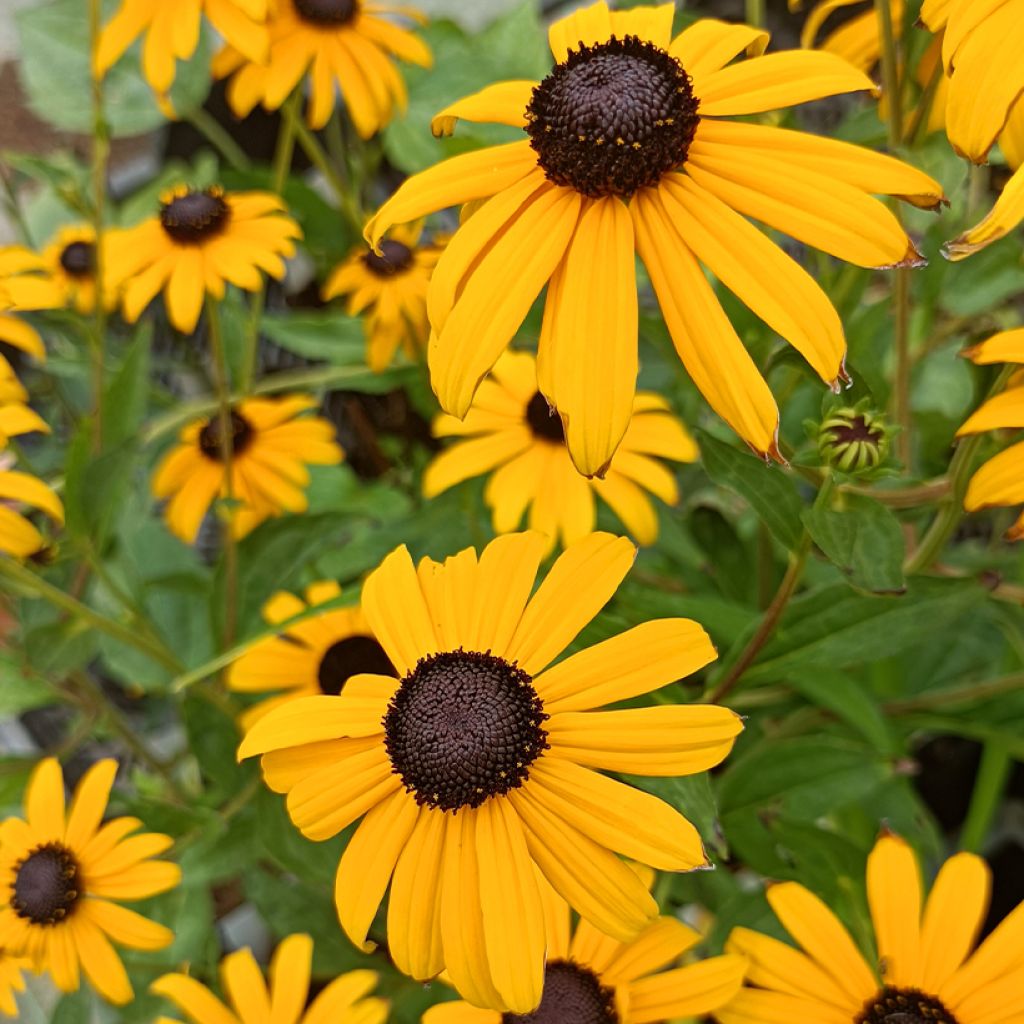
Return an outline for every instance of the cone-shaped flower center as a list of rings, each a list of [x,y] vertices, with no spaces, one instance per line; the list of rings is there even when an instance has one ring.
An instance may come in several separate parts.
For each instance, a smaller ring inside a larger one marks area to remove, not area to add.
[[[87,278],[93,273],[95,256],[93,243],[82,241],[75,241],[66,246],[61,253],[59,261],[63,270],[70,276],[76,278]]]
[[[324,654],[318,667],[318,683],[323,694],[338,696],[349,678],[360,673],[369,673],[391,676],[397,675],[392,663],[377,640],[367,635],[355,635],[343,639],[331,645]]]
[[[531,399],[526,410],[526,416],[527,422],[535,438],[560,444],[564,444],[564,430],[560,416],[550,408],[547,399],[538,391]]]
[[[358,0],[293,0],[295,11],[303,21],[316,26],[334,28],[348,23],[353,20],[359,9]]]
[[[531,1013],[522,1015],[505,1012],[502,1017],[502,1024],[618,1024],[619,1018],[615,1008],[614,993],[612,989],[601,984],[597,976],[588,969],[570,961],[554,960],[546,965],[542,999],[538,1008]]]
[[[957,1020],[938,998],[913,988],[899,988],[886,986],[866,1003],[853,1024],[958,1024]]]
[[[79,866],[71,852],[60,843],[51,842],[37,848],[17,865],[10,905],[17,915],[36,925],[54,925],[65,919],[80,898]]]
[[[377,276],[384,277],[391,277],[407,269],[413,262],[414,253],[412,249],[400,242],[390,239],[385,239],[380,244],[381,254],[379,255],[370,249],[363,257],[366,268]]]
[[[642,187],[655,185],[664,173],[683,164],[698,123],[697,104],[689,77],[677,59],[651,43],[629,36],[573,51],[536,88],[527,109],[528,133],[539,163],[550,180],[592,197],[611,195],[629,196]]]
[[[478,806],[491,797],[509,792],[527,779],[529,767],[548,745],[542,724],[547,718],[530,676],[513,664],[487,653],[468,652],[461,649],[421,658],[413,671],[404,677],[384,717],[386,748],[394,770],[419,804],[447,811]]]
[[[212,461],[225,462],[220,415],[214,414],[199,432],[198,442],[201,453]],[[241,454],[251,442],[253,437],[253,427],[240,413],[232,410],[230,414],[231,439],[233,455]]]
[[[166,233],[175,241],[186,244],[193,244],[205,241],[222,231],[230,218],[230,210],[224,199],[222,190],[217,187],[200,191],[190,191],[183,195],[179,195],[162,205],[160,213],[160,222]]]

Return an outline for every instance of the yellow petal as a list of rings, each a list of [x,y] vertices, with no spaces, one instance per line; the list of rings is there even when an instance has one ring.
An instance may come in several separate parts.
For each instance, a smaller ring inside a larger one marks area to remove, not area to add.
[[[515,80],[496,83],[451,104],[434,116],[431,121],[431,131],[437,137],[451,136],[459,119],[477,122],[489,122],[526,128],[526,109],[532,97],[536,82],[527,80]]]

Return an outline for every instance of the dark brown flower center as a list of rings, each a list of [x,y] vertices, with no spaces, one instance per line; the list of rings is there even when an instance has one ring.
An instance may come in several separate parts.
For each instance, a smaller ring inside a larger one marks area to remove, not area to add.
[[[379,277],[391,277],[407,269],[413,262],[414,253],[412,249],[400,242],[390,239],[385,239],[380,244],[381,253],[379,255],[371,249],[363,256],[365,267]]]
[[[689,76],[677,60],[661,48],[632,36],[574,50],[535,89],[527,110],[527,131],[541,167],[551,181],[592,197],[611,195],[630,196],[641,187],[655,185],[664,173],[683,164],[698,123],[697,104]]]
[[[447,811],[478,806],[491,797],[509,792],[528,778],[528,768],[548,745],[542,724],[547,718],[530,676],[518,667],[488,653],[467,652],[461,649],[423,657],[412,672],[404,677],[384,717],[385,745],[394,770],[419,804]]]
[[[359,0],[293,0],[295,11],[303,21],[316,26],[334,28],[348,23],[353,20],[359,9]]]
[[[88,278],[94,271],[95,256],[93,243],[82,241],[75,241],[66,246],[61,253],[60,262],[62,269],[70,276],[76,278]]]
[[[591,971],[573,962],[554,960],[546,964],[542,1000],[537,1009],[531,1013],[521,1015],[507,1012],[502,1015],[502,1024],[618,1024],[619,1019],[615,1006],[614,992],[611,988],[601,985],[599,978]]]
[[[36,925],[56,925],[66,918],[81,897],[79,865],[71,852],[60,843],[51,842],[37,848],[16,865],[14,882],[10,905],[17,915]]]
[[[349,678],[360,673],[371,673],[390,676],[397,676],[395,668],[377,640],[367,635],[354,635],[343,639],[331,645],[324,654],[318,667],[318,682],[322,693],[330,695],[339,695]]]
[[[861,442],[876,444],[884,438],[884,432],[873,425],[869,424],[863,416],[858,415],[845,424],[830,427],[829,432],[836,444],[849,444]]]
[[[198,244],[220,233],[226,226],[230,217],[230,210],[219,187],[198,191],[190,191],[163,204],[160,213],[160,223],[168,235],[175,241],[185,244]]]
[[[535,438],[564,445],[564,430],[560,416],[550,408],[548,400],[538,391],[531,399],[526,408],[526,416],[527,422]]]
[[[225,457],[220,414],[214,414],[199,432],[198,443],[202,454],[213,461],[224,462]],[[230,416],[231,442],[232,455],[236,456],[244,451],[252,441],[253,429],[251,424],[240,414],[232,409]]]
[[[958,1024],[957,1020],[938,998],[913,988],[899,988],[886,986],[866,1003],[860,1014],[855,1019],[854,1024]]]

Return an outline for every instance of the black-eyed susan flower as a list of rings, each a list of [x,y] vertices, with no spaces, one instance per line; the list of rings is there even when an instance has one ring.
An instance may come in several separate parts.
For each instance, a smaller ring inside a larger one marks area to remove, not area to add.
[[[570,908],[542,878],[538,883],[544,905],[548,944],[542,1001],[534,1013],[520,1015],[479,1008],[465,1002],[447,1002],[432,1007],[423,1015],[422,1024],[654,1024],[680,1018],[703,1017],[727,1003],[740,988],[746,964],[744,958],[733,955],[718,956],[665,971],[700,941],[700,934],[678,920],[665,916],[655,919],[631,942],[621,942],[604,934],[583,920],[571,935]],[[649,882],[654,873],[639,872]]]
[[[1009,1024],[1020,1020],[1024,1009],[1021,984],[1024,973],[1024,905],[1018,906],[984,942],[972,952],[987,909],[990,885],[989,870],[981,858],[964,852],[948,859],[940,870],[925,902],[920,867],[912,849],[900,838],[884,834],[867,859],[867,891],[875,942],[867,958],[827,905],[798,882],[774,884],[767,892],[768,903],[799,948],[743,927],[732,931],[726,950],[749,958],[748,982],[732,1002],[714,1015],[724,1024],[769,1024],[799,1020],[825,1024]]]
[[[199,39],[203,14],[226,41],[253,61],[266,61],[268,51],[268,34],[264,24],[270,7],[270,0],[122,0],[114,16],[103,28],[93,59],[94,73],[103,76],[139,36],[145,35],[142,51],[142,68],[144,76],[158,95],[165,96],[173,85],[177,60],[189,60],[194,55]]]
[[[18,1017],[18,1008],[15,993],[24,991],[25,987],[23,972],[29,968],[30,964],[26,958],[13,956],[4,950],[0,949],[0,1013],[10,1017]]]
[[[704,19],[671,39],[674,3],[611,13],[602,1],[557,21],[548,33],[556,64],[543,82],[514,81],[493,85],[448,107],[434,119],[435,133],[450,133],[459,118],[519,126],[528,138],[452,158],[407,180],[367,225],[366,238],[375,247],[394,224],[408,222],[447,206],[485,200],[456,232],[435,268],[427,299],[433,335],[428,353],[433,387],[445,411],[463,418],[478,387],[546,284],[547,294],[538,354],[539,388],[563,417],[568,447],[577,466],[587,477],[604,473],[629,424],[637,374],[637,292],[634,253],[638,252],[647,269],[679,355],[710,404],[759,453],[776,454],[777,410],[770,391],[736,334],[701,269],[702,264],[803,355],[830,386],[843,379],[844,337],[836,310],[810,275],[747,220],[748,216],[848,262],[870,267],[916,264],[920,257],[895,217],[872,193],[898,195],[924,207],[936,207],[943,194],[938,182],[891,157],[800,132],[728,120],[825,96],[872,88],[869,78],[834,54],[812,51],[778,53],[729,64],[742,51],[762,52],[768,36],[756,29]]]
[[[227,283],[252,292],[262,288],[261,270],[279,280],[285,273],[284,259],[294,255],[294,241],[302,236],[299,227],[286,213],[282,200],[268,192],[228,193],[217,186],[197,191],[181,185],[162,194],[159,214],[127,230],[110,232],[105,257],[112,282],[123,283],[123,316],[132,323],[162,289],[169,319],[176,328],[187,333],[195,329],[206,293],[221,300]]]
[[[964,508],[971,512],[994,506],[1014,506],[1024,503],[1024,441],[1018,441],[984,463],[971,478],[964,499]],[[1016,430],[1024,428],[1024,383],[1019,378],[1004,390],[984,402],[958,430],[958,437],[993,430]],[[1024,364],[1024,328],[999,333],[965,352],[977,364],[1007,363]],[[1008,540],[1024,540],[1024,512],[1005,534]]]
[[[7,246],[0,248],[0,341],[19,349],[39,361],[45,361],[46,355],[43,340],[35,328],[10,310],[31,311],[52,308],[61,305],[57,289],[41,275],[34,272],[40,270],[40,260],[38,256],[22,246]],[[7,360],[0,356],[4,370],[5,378],[10,370]]]
[[[390,954],[400,969],[420,980],[446,969],[462,996],[477,1006],[526,1014],[538,1007],[543,983],[546,936],[536,870],[591,924],[621,941],[630,941],[657,916],[657,904],[621,855],[663,870],[689,870],[707,863],[700,838],[692,823],[656,797],[605,776],[602,770],[651,775],[683,775],[708,769],[726,757],[742,724],[731,711],[710,705],[594,710],[649,692],[709,664],[717,656],[703,628],[689,619],[654,620],[550,665],[612,595],[636,557],[630,541],[598,532],[569,547],[530,597],[547,541],[536,532],[499,536],[479,556],[470,548],[440,564],[426,558],[416,568],[404,546],[391,553],[363,585],[362,609],[400,678],[372,675],[351,677],[340,695],[297,698],[257,721],[238,749],[241,758],[260,754],[267,785],[287,795],[288,814],[308,839],[325,840],[362,818],[339,864],[335,894],[340,921],[349,938],[362,949],[378,906],[390,886],[387,927]]]
[[[374,636],[360,606],[331,608],[284,629],[280,635],[256,643],[230,667],[227,677],[228,688],[239,692],[254,693],[277,692],[246,712],[242,723],[247,727],[271,710],[295,698],[320,694],[338,695],[351,677],[361,674],[395,675],[395,671],[383,648]],[[307,586],[304,600],[288,591],[277,592],[263,605],[262,614],[266,622],[275,625],[341,596],[341,589],[335,581],[320,581]]]
[[[371,996],[379,976],[372,970],[356,970],[335,978],[307,1005],[311,974],[313,943],[309,935],[293,934],[284,939],[274,953],[266,981],[250,950],[245,949],[232,953],[221,961],[220,970],[223,989],[227,997],[226,1005],[200,982],[187,974],[167,974],[151,985],[151,991],[169,1000],[194,1024],[384,1024],[388,1013],[388,1001]],[[161,1018],[160,1024],[177,1024],[167,1018]]]
[[[363,314],[367,347],[367,363],[373,372],[381,372],[390,365],[400,346],[408,357],[414,357],[425,348],[429,332],[426,308],[427,288],[432,270],[441,254],[440,246],[420,243],[422,228],[420,224],[395,230],[392,236],[381,243],[380,253],[361,247],[352,252],[347,259],[332,271],[321,292],[324,300],[347,295],[346,309],[349,315]]]
[[[30,474],[10,469],[0,464],[0,552],[21,559],[33,557],[49,550],[49,542],[27,513],[34,512],[45,516],[58,526],[64,523],[63,506],[58,496],[47,484]]]
[[[308,73],[310,86],[307,120],[312,128],[323,128],[333,111],[338,91],[360,137],[369,138],[390,122],[395,110],[405,110],[408,93],[393,58],[429,68],[432,54],[420,37],[387,19],[390,14],[418,16],[413,8],[361,0],[279,0],[268,24],[270,33],[269,60],[255,62],[238,47],[228,46],[214,59],[213,70],[215,77],[233,75],[226,98],[237,116],[244,117],[259,103],[267,110],[277,109]]]
[[[317,401],[309,396],[297,395],[276,398],[252,398],[241,401],[231,409],[231,481],[225,471],[226,454],[219,413],[191,422],[181,430],[178,444],[163,458],[154,475],[152,487],[155,498],[168,499],[164,514],[169,530],[186,543],[193,542],[203,518],[214,499],[232,497],[234,505],[226,511],[234,537],[242,537],[269,517],[305,512],[308,503],[303,488],[309,483],[308,465],[334,465],[344,458],[331,424],[320,416],[303,417],[299,414],[316,407]]]
[[[0,825],[0,946],[12,955],[29,957],[35,970],[48,970],[58,988],[66,992],[79,988],[81,971],[104,998],[119,1005],[130,1001],[134,992],[113,944],[151,952],[168,946],[174,937],[170,930],[121,905],[121,901],[141,900],[173,888],[180,880],[180,869],[173,863],[152,859],[173,845],[170,837],[152,833],[133,834],[142,822],[125,816],[102,823],[118,764],[106,759],[93,765],[80,782],[66,815],[63,774],[56,759],[43,759],[32,774],[25,796],[25,820],[11,816]]]
[[[589,479],[578,474],[566,450],[561,419],[553,413],[538,388],[535,358],[531,354],[506,351],[497,361],[490,377],[482,383],[464,421],[443,413],[434,421],[434,436],[462,439],[434,459],[423,474],[424,496],[432,497],[461,481],[492,471],[484,496],[497,534],[516,530],[527,512],[529,527],[546,535],[552,548],[559,539],[564,547],[595,530],[595,495],[607,503],[639,543],[652,544],[658,535],[658,517],[647,491],[671,505],[679,499],[676,478],[656,457],[691,463],[699,456],[696,443],[658,395],[641,392],[634,397],[633,414],[612,466],[603,479]]]
[[[43,249],[40,255],[42,269],[59,291],[61,305],[87,315],[94,310],[98,291],[96,276],[96,235],[93,227],[83,224],[62,228]],[[110,310],[116,303],[116,291],[108,286],[104,290],[104,306]]]

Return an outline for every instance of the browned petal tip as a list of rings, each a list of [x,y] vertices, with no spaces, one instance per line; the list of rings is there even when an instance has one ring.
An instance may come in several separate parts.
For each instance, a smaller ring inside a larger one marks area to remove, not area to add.
[[[967,235],[965,234],[945,243],[941,250],[943,256],[947,261],[956,262],[964,259],[980,249],[986,245],[967,241]]]
[[[928,265],[928,261],[924,256],[917,248],[915,244],[911,241],[908,246],[907,254],[900,261],[887,265],[881,266],[875,269],[915,269],[924,267]]]
[[[767,450],[763,450],[748,441],[745,442],[750,450],[759,458],[769,465],[774,462],[784,467],[789,467],[788,461],[781,452],[778,445],[778,438],[777,432]]]

